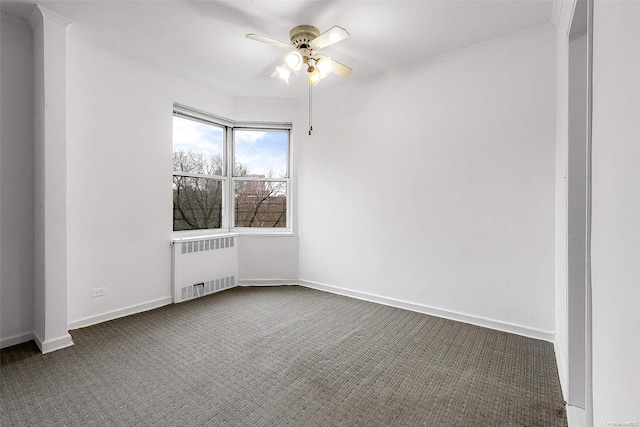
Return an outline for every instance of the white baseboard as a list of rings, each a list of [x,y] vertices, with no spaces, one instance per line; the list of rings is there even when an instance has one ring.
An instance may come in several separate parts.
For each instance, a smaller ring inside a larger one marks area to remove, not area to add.
[[[299,285],[299,281],[296,279],[239,279],[239,286],[272,286],[295,285]]]
[[[34,335],[33,331],[23,333],[14,335],[0,339],[0,349],[23,343],[34,340]]]
[[[574,407],[576,406],[566,405],[567,413],[567,417],[568,427],[586,427],[586,410],[582,408]]]
[[[168,305],[172,303],[172,296],[166,296],[158,299],[139,304],[134,305],[100,314],[73,321],[68,323],[68,329],[71,330],[89,326],[111,320],[130,315],[146,311]]]
[[[34,331],[34,340],[37,345],[40,349],[40,351],[44,354],[65,348],[73,345],[72,337],[68,333],[62,336],[58,337],[52,339],[44,340]]]
[[[439,317],[471,324],[492,329],[515,334],[531,338],[547,341],[553,343],[555,336],[554,332],[542,330],[512,323],[476,316],[453,311],[405,301],[353,290],[346,289],[302,279],[298,283],[303,286],[368,301]]]

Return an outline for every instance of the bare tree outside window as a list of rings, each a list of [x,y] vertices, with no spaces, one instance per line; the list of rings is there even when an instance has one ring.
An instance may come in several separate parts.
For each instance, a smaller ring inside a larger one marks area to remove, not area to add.
[[[281,228],[286,227],[286,192],[287,194],[286,182],[275,181],[242,180],[244,181],[236,181],[235,190],[235,223],[236,227],[270,227]]]
[[[223,162],[222,155],[218,154],[208,154],[200,152],[187,151],[179,149],[173,153],[173,170],[178,171],[194,173],[203,175],[218,176],[222,176],[223,172]]]
[[[177,231],[201,229],[213,229],[222,227],[223,181],[219,179],[178,175],[173,176],[173,230]],[[201,153],[179,150],[173,153],[174,169],[204,175],[222,175],[222,160],[220,155],[206,155]]]
[[[174,175],[173,184],[173,227],[174,231],[202,229],[213,229],[222,227],[223,181],[219,179]],[[235,227],[286,227],[286,182],[279,181],[245,180],[235,182]],[[222,164],[221,157],[216,155],[206,156],[199,153],[179,151],[173,153],[174,168],[180,167],[180,170],[209,175],[214,175],[221,170]],[[237,163],[234,168],[236,176],[252,178],[266,178],[263,176],[246,176],[246,166]]]

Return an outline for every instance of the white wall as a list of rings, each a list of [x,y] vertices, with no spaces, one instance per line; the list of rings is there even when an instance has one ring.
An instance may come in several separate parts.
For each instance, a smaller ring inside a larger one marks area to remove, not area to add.
[[[173,101],[229,118],[233,112],[233,98],[228,95],[71,39],[68,48],[68,266],[69,322],[76,322],[114,311],[121,312],[129,307],[145,307],[168,302],[170,295],[170,242],[172,231],[171,194],[172,113]],[[90,289],[106,286],[106,296],[91,299]]]
[[[593,205],[592,212],[593,386],[594,426],[601,426],[608,422],[640,421],[640,308],[640,137],[640,2],[605,2],[597,1],[594,8],[593,51]]]
[[[399,300],[494,321],[492,325],[513,324],[550,340],[554,325],[554,180],[555,136],[555,31],[549,26],[461,52],[429,63],[329,92],[317,91],[314,96],[314,137],[299,147],[300,277],[306,281]]]
[[[0,270],[0,346],[6,346],[30,339],[34,324],[34,232],[34,187],[33,84],[33,45],[31,29],[26,21],[3,15],[1,29],[1,88],[2,96],[1,103],[0,190],[2,211],[0,228],[1,232],[0,244],[2,253]]]

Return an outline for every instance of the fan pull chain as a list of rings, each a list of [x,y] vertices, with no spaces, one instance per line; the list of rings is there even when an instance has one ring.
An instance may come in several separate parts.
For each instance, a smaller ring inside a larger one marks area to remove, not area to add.
[[[307,134],[311,135],[313,130],[312,121],[312,87],[313,86],[309,85],[309,133]]]

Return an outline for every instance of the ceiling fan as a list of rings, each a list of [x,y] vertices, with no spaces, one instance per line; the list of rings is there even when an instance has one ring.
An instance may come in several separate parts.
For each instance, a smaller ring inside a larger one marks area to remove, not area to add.
[[[276,46],[288,50],[284,57],[284,64],[276,67],[272,77],[280,76],[288,85],[289,76],[294,72],[298,75],[304,64],[307,66],[307,78],[309,86],[316,86],[321,80],[332,72],[342,77],[351,75],[352,69],[324,55],[314,52],[349,37],[349,33],[343,28],[335,26],[321,34],[316,27],[309,25],[300,25],[290,29],[290,44],[251,33],[246,35],[247,38]]]

